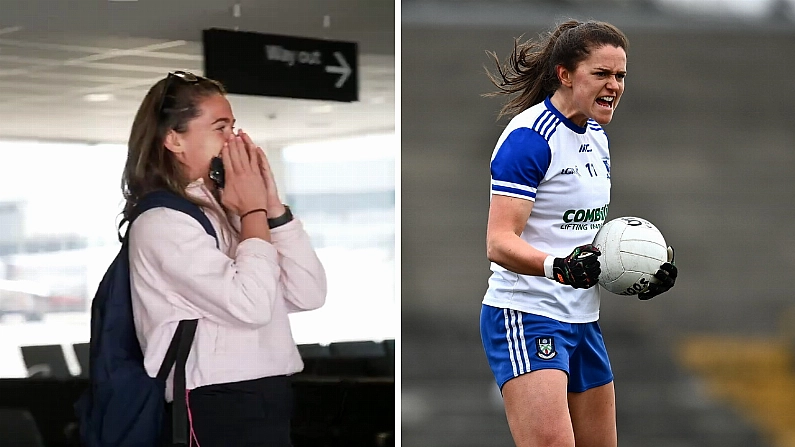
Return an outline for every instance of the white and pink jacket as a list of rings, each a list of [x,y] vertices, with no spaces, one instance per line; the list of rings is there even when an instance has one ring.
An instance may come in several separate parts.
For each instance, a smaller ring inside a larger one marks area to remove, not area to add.
[[[147,371],[153,378],[158,371],[179,321],[185,319],[199,319],[195,337],[186,366],[186,385],[189,390],[205,385],[292,374],[302,370],[303,364],[292,335],[287,313],[316,309],[323,305],[326,297],[326,278],[324,269],[310,243],[309,238],[298,218],[271,231],[272,242],[252,238],[239,242],[226,223],[222,223],[212,211],[206,213],[217,233],[220,249],[197,221],[184,213],[166,208],[155,208],[142,213],[131,226],[129,244],[133,313]],[[223,215],[223,210],[200,179],[188,186],[188,194],[211,203],[214,209]],[[229,221],[239,232],[239,218],[230,215]],[[167,401],[173,400],[169,378],[166,394]]]

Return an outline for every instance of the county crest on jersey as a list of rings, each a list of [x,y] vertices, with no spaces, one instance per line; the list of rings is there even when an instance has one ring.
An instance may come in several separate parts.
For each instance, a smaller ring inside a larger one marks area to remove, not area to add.
[[[548,99],[514,116],[498,140],[491,159],[491,195],[504,195],[534,202],[531,214],[520,237],[535,248],[559,258],[568,255],[575,247],[592,242],[597,232],[606,219],[610,200],[610,159],[607,136],[601,126],[590,118],[584,128],[575,124],[555,108]],[[513,309],[571,323],[583,323],[597,320],[599,315],[599,287],[576,289],[543,277],[516,274],[492,262],[489,284],[483,303],[491,306]]]

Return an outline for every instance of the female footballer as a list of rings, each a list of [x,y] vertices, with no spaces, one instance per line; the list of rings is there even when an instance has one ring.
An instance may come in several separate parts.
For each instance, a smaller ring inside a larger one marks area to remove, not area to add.
[[[487,252],[492,271],[481,312],[481,335],[489,363],[502,392],[509,426],[516,446],[616,447],[617,441],[613,375],[599,325],[599,251],[591,244],[608,211],[610,200],[610,157],[608,139],[602,127],[610,122],[623,93],[627,70],[628,39],[619,29],[608,23],[593,21],[569,21],[563,23],[538,41],[515,42],[513,54],[502,64],[492,52],[498,72],[489,76],[498,89],[493,95],[509,96],[500,114],[514,116],[498,140],[491,159],[491,196],[487,233]],[[646,300],[667,291],[674,285],[678,272],[673,263],[673,250],[669,247],[669,262],[663,264],[655,275],[658,281],[638,296]]]

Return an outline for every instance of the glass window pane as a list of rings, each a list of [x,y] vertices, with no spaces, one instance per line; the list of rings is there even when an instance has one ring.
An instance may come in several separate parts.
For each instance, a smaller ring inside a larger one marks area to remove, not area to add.
[[[28,375],[18,348],[23,345],[62,344],[72,373],[80,372],[70,344],[89,341],[90,303],[98,284],[119,248],[117,228],[123,203],[119,182],[126,157],[126,146],[24,141],[0,141],[0,154],[4,163],[0,184],[0,377],[23,377]],[[327,271],[329,291],[326,305],[319,310],[291,316],[297,343],[325,343],[341,340],[362,340],[394,338],[396,334],[395,274],[395,159],[397,145],[394,133],[298,145],[276,150],[272,157],[282,196],[305,225]]]
[[[291,315],[294,326],[308,329],[296,336],[297,342],[329,342],[333,339],[362,340],[395,338],[398,309],[395,300],[395,156],[397,152],[397,140],[394,133],[288,146],[281,151],[285,181],[283,193],[285,199],[300,215],[326,269],[329,283],[327,301],[324,307],[315,311]]]

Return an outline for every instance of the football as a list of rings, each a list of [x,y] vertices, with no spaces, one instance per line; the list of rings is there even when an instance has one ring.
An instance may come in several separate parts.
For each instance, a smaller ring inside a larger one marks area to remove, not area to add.
[[[600,229],[595,237],[593,244],[601,253],[600,259],[601,272],[599,279],[599,284],[608,291],[620,295],[636,295],[645,291],[652,280],[657,281],[653,276],[663,263],[667,262],[667,246],[664,238],[660,231],[651,223],[644,219],[636,217],[620,217],[607,222]]]

